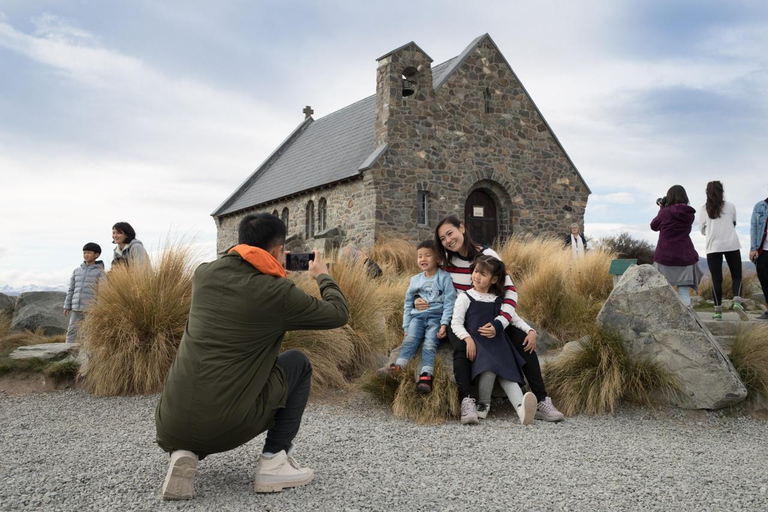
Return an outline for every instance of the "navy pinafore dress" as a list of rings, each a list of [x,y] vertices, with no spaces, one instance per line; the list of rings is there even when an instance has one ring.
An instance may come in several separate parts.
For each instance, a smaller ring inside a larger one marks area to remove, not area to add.
[[[475,342],[477,349],[475,360],[471,362],[472,379],[486,371],[491,371],[500,377],[522,385],[524,383],[522,369],[525,361],[512,344],[505,331],[498,332],[494,338],[487,338],[478,332],[478,328],[490,322],[499,314],[503,298],[498,296],[494,303],[476,301],[471,295],[467,294],[470,304],[465,316],[465,327]]]

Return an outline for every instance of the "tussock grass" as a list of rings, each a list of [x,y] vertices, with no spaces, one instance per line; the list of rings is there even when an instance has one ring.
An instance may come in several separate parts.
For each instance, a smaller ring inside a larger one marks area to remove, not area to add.
[[[419,357],[410,361],[399,379],[399,383],[392,404],[392,411],[395,416],[411,420],[421,424],[439,423],[449,419],[455,419],[459,417],[460,407],[457,399],[456,386],[450,371],[443,368],[442,363],[438,357],[435,362],[435,369],[432,392],[424,395],[416,392],[414,376],[417,362],[420,365]]]
[[[22,332],[13,332],[9,330],[0,340],[0,354],[8,354],[12,352],[17,348],[23,346],[50,343],[63,343],[66,339],[66,335],[62,334],[61,335],[45,336],[43,327],[39,327],[34,331],[26,330]]]
[[[12,332],[11,328],[12,320],[11,316],[4,312],[0,312],[0,340],[4,339],[8,335]],[[0,353],[2,350],[0,347]]]
[[[751,397],[758,395],[768,397],[768,325],[759,325],[746,329],[742,328],[738,332],[730,353],[729,357]]]
[[[165,377],[174,358],[183,333],[190,306],[193,259],[181,244],[168,244],[151,268],[143,268],[120,266],[111,270],[106,278],[100,281],[95,292],[95,298],[81,325],[81,343],[92,355],[88,371],[83,380],[83,386],[95,395],[106,396],[155,393],[162,390]]]
[[[312,392],[316,393],[332,389],[344,389],[348,383],[348,379],[356,375],[360,363],[350,356],[356,352],[356,345],[361,343],[357,334],[347,325],[339,329],[308,331],[291,331],[286,334],[283,343],[283,351],[294,349],[302,351],[310,360],[313,368],[312,387]]]
[[[79,365],[74,361],[67,361],[65,360],[52,363],[45,367],[43,371],[46,375],[56,380],[60,381],[75,380],[79,371]]]
[[[570,247],[566,249],[562,240],[553,236],[543,236],[535,237],[529,234],[519,235],[515,234],[508,238],[506,242],[494,249],[505,263],[509,274],[515,284],[522,284],[531,274],[536,273],[543,263],[555,263],[567,267],[572,260]]]
[[[756,272],[743,273],[742,284],[742,296],[746,296],[749,291],[754,290],[761,290]],[[698,295],[710,301],[714,300],[711,276],[703,278],[699,285],[698,290]],[[726,270],[723,275],[722,288],[723,299],[733,299],[734,295],[732,290],[733,282],[730,272]]]
[[[653,397],[657,393],[667,394],[676,392],[679,388],[678,381],[662,367],[655,363],[630,357],[618,335],[602,331],[595,328],[590,335],[579,340],[576,348],[562,355],[553,363],[546,365],[543,370],[548,390],[562,412],[568,416],[578,413],[599,414],[613,411],[622,400],[648,406],[654,403]]]
[[[409,242],[404,240],[393,238],[380,238],[375,245],[370,254],[370,258],[378,264],[383,270],[385,275],[399,274],[414,275],[421,271],[417,264],[416,253],[416,247],[419,242]]]

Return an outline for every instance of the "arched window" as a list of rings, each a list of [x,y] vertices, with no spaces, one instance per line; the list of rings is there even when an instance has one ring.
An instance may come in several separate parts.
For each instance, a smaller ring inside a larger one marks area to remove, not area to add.
[[[306,212],[305,229],[306,239],[313,238],[315,233],[314,205],[313,201],[311,199],[307,204],[306,208]]]
[[[429,213],[429,209],[428,192],[425,190],[419,190],[417,194],[418,224],[421,225],[428,225]]]
[[[279,215],[278,210],[274,210],[272,213],[273,216],[278,217],[279,217]]]
[[[282,211],[281,218],[286,227],[286,229],[288,228],[289,218],[289,210],[286,206]]]
[[[326,224],[327,216],[327,202],[325,198],[321,198],[318,205],[318,231],[322,232],[327,229],[327,222]]]

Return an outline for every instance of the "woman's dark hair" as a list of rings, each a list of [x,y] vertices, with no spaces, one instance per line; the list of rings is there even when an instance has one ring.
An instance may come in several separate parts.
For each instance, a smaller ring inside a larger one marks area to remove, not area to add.
[[[449,215],[440,220],[435,228],[434,239],[435,247],[443,249],[438,249],[438,253],[443,261],[444,262],[449,262],[457,252],[447,250],[440,241],[439,230],[444,224],[448,223],[452,225],[457,229],[463,225],[461,221],[454,215]],[[465,225],[464,240],[464,247],[466,247],[467,253],[466,259],[473,260],[480,252],[478,246],[471,238],[469,231]]]
[[[129,223],[125,222],[118,222],[111,228],[126,236],[125,243],[128,244],[136,238],[136,233],[133,227]]]
[[[496,277],[498,280],[490,285],[489,292],[500,297],[504,297],[505,293],[505,283],[506,271],[505,264],[500,260],[492,256],[480,254],[475,258],[470,266],[470,271],[474,271],[476,269],[479,271],[486,271],[490,273],[492,277]]]
[[[284,245],[287,231],[284,223],[277,217],[271,214],[264,213],[246,215],[240,222],[238,230],[238,243],[258,247],[267,251],[278,245]]]
[[[719,181],[712,181],[707,184],[706,191],[707,200],[706,201],[706,210],[709,218],[716,219],[720,217],[724,206],[724,191],[722,183]]]
[[[670,206],[676,204],[689,204],[689,200],[685,190],[681,185],[674,185],[667,192],[665,205]]]

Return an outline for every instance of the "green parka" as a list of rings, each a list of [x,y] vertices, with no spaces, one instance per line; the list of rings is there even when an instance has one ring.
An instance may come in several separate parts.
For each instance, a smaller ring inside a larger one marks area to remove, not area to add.
[[[283,371],[275,364],[285,332],[290,330],[329,329],[344,326],[349,318],[345,298],[332,278],[326,274],[319,276],[317,280],[323,300],[308,295],[295,286],[291,280],[262,273],[236,253],[231,253],[216,261],[200,265],[194,273],[191,308],[185,330],[176,357],[166,378],[163,392],[155,414],[158,446],[169,452],[180,449],[190,450],[202,456],[236,448],[272,426],[275,409],[284,407],[287,395]]]

